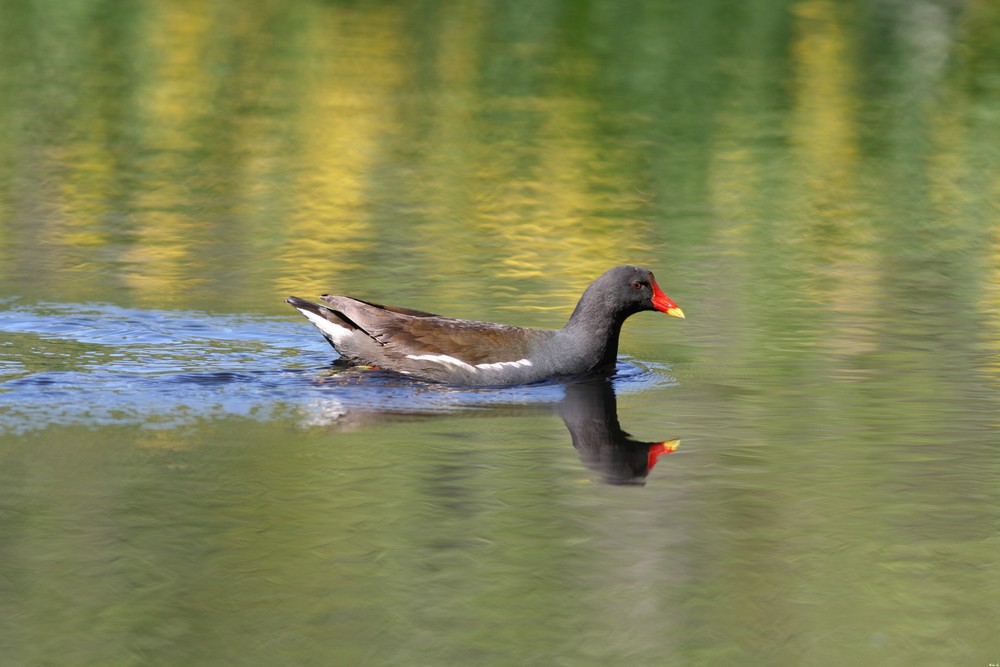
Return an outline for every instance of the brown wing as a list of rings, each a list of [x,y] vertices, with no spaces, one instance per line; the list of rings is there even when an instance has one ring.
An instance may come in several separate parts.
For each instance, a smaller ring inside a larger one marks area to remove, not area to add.
[[[372,308],[415,317],[439,317],[438,315],[424,311],[402,307],[380,304],[350,297],[339,297],[327,295],[322,295],[321,299],[330,303],[330,299],[349,299],[352,301],[367,305]]]
[[[521,360],[529,356],[532,341],[540,331],[482,322],[444,318],[418,319],[411,322],[391,322],[374,337],[388,347],[408,355],[429,355],[442,354],[454,357],[469,364],[490,363]]]
[[[324,296],[323,299],[386,349],[402,356],[413,355],[448,355],[469,364],[488,363],[519,360],[527,357],[533,343],[544,331],[492,323],[443,317],[420,311],[369,303],[348,297]]]

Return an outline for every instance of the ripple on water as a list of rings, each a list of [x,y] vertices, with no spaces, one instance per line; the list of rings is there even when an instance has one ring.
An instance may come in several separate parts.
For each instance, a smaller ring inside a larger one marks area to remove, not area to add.
[[[306,323],[273,317],[127,309],[105,304],[42,304],[30,307],[15,306],[0,312],[0,330],[10,337],[0,349],[0,431],[23,432],[55,423],[94,424],[135,423],[154,428],[174,427],[200,419],[237,415],[268,419],[291,416],[306,425],[331,424],[357,412],[375,413],[432,414],[478,408],[557,403],[564,396],[565,382],[547,382],[513,387],[465,388],[415,381],[389,372],[331,367],[331,350]],[[666,366],[620,360],[614,379],[617,392],[632,393],[675,383]]]

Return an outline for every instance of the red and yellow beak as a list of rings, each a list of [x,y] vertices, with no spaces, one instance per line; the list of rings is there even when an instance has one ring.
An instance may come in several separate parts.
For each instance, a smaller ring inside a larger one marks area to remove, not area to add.
[[[671,453],[679,447],[680,439],[674,439],[655,444],[649,446],[647,457],[647,473],[653,469],[657,462],[660,456]]]
[[[668,297],[661,290],[654,280],[651,283],[653,291],[652,303],[654,308],[671,316],[683,319],[685,318],[683,311]]]

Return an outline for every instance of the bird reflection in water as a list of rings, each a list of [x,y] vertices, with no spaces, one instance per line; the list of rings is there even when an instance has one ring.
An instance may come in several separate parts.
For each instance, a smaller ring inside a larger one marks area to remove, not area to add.
[[[336,392],[330,399],[308,405],[305,423],[311,426],[333,426],[340,430],[356,430],[373,424],[402,419],[440,418],[481,414],[494,416],[501,414],[523,415],[553,405],[569,431],[573,445],[584,464],[600,475],[600,480],[608,484],[641,486],[660,458],[676,450],[680,441],[676,439],[654,442],[637,441],[621,428],[617,412],[617,400],[612,379],[604,375],[573,379],[564,383],[484,390],[479,388],[464,389],[414,383],[391,373],[361,370],[356,367],[325,376],[320,382]],[[470,407],[486,408],[485,412],[464,410]]]
[[[649,473],[663,455],[673,452],[678,446],[680,441],[676,439],[659,442],[646,442],[635,440],[621,428],[617,413],[617,399],[611,382],[604,378],[595,378],[583,382],[567,384],[565,397],[557,409],[571,435],[573,445],[584,464],[601,475],[602,482],[617,485],[643,485]]]

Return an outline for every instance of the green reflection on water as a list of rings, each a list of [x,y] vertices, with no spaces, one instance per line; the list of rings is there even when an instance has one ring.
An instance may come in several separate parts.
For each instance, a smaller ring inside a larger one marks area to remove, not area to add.
[[[451,3],[7,2],[0,14],[0,297],[284,315],[283,296],[338,291],[450,314],[558,327],[588,280],[617,262],[648,264],[690,318],[680,325],[651,317],[632,318],[622,348],[640,359],[672,362],[681,385],[622,400],[623,425],[646,438],[680,436],[685,443],[639,492],[592,484],[555,416],[431,420],[330,433],[274,423],[210,422],[182,429],[58,428],[2,441],[0,647],[17,664],[331,663],[356,664],[986,664],[997,660],[997,374],[1000,370],[1000,230],[998,226],[1000,14],[993,3],[727,2]],[[29,360],[10,373],[62,367],[55,345],[6,340]]]

